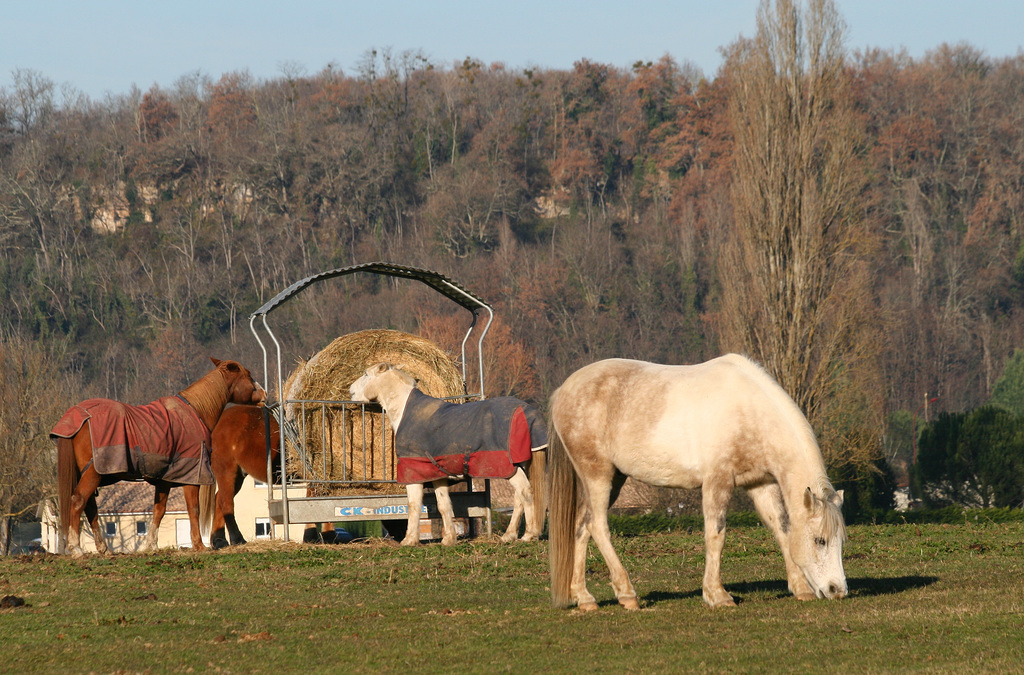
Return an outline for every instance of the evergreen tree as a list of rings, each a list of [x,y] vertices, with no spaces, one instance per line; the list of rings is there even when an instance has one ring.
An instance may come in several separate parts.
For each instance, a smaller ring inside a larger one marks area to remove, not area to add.
[[[1024,349],[1016,349],[1013,354],[1008,360],[1001,376],[995,383],[992,391],[991,404],[1011,413],[1019,418],[1024,418]]]
[[[978,507],[1016,507],[1024,503],[1024,420],[994,406],[984,406],[968,413],[944,413],[932,424],[924,429],[920,437],[918,462],[914,469],[914,491],[932,506],[955,504]]]

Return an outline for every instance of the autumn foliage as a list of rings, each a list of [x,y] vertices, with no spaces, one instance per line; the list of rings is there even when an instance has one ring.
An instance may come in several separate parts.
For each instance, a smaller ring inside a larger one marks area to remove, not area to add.
[[[517,69],[468,59],[449,65],[432,63],[417,53],[371,52],[351,75],[334,68],[260,81],[245,73],[185,76],[171,88],[132,92],[100,102],[59,95],[39,74],[22,72],[0,96],[0,319],[2,333],[40,342],[71,341],[66,368],[82,376],[82,393],[148,401],[198,376],[208,355],[237,358],[258,367],[263,357],[248,333],[247,315],[298,278],[349,264],[384,260],[436,269],[471,288],[499,311],[484,364],[490,395],[513,393],[541,404],[572,369],[614,355],[674,364],[704,360],[726,349],[737,311],[725,265],[740,215],[755,212],[757,203],[736,200],[737,126],[730,109],[738,85],[728,69],[707,75],[670,57],[624,69],[583,59],[570,70]],[[915,409],[926,392],[941,410],[968,410],[987,401],[1009,355],[1024,344],[1024,56],[993,60],[969,45],[940,45],[921,60],[885,50],[843,56],[844,87],[833,102],[859,131],[842,150],[850,188],[837,211],[867,246],[846,242],[826,255],[853,257],[834,281],[838,294],[816,306],[822,327],[843,327],[854,312],[855,329],[871,337],[871,360],[847,359],[813,403],[837,417],[862,416],[829,436],[828,454],[842,464],[847,444],[886,444],[884,415]],[[452,310],[399,283],[371,302],[380,284],[354,281],[297,306],[288,331],[294,358],[307,356],[344,331],[389,326],[429,335],[449,348],[457,329],[444,318]]]

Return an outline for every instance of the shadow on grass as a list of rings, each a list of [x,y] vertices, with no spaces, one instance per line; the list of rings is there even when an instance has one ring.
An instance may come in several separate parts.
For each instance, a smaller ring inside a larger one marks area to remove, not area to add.
[[[848,594],[850,598],[891,595],[929,586],[937,582],[940,578],[933,576],[916,576],[872,578],[847,578]],[[786,580],[767,580],[769,581],[741,582],[725,585],[727,590],[734,598],[738,605],[746,601],[744,596],[752,594],[764,594],[778,598],[791,597]],[[655,591],[642,596],[642,605],[649,607],[667,601],[702,598],[702,589],[683,592],[667,592]],[[614,599],[606,604],[618,604]]]
[[[895,577],[869,578],[864,577],[846,579],[850,597],[866,597],[896,594],[929,586],[939,581],[939,577],[933,576],[915,576]]]

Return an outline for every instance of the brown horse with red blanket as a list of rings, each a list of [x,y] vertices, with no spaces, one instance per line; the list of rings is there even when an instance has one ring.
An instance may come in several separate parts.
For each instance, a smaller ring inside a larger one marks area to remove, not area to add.
[[[203,535],[210,534],[211,545],[217,549],[246,542],[237,525],[234,515],[234,497],[239,491],[246,475],[251,475],[258,481],[267,482],[267,458],[266,425],[270,425],[272,442],[271,447],[272,462],[277,470],[278,425],[272,416],[265,418],[266,408],[262,405],[241,405],[227,406],[211,432],[210,461],[216,486],[200,486],[199,518]],[[155,494],[152,526],[145,542],[139,550],[155,550],[158,545],[157,539],[160,523],[166,510],[170,485],[157,483]]]
[[[164,397],[144,406],[129,406],[107,399],[90,399],[70,408],[50,433],[58,443],[58,494],[61,518],[61,532],[65,534],[69,552],[77,556],[83,554],[80,544],[81,516],[84,510],[93,530],[98,552],[108,551],[99,526],[95,495],[96,488],[125,480],[143,479],[158,487],[158,501],[162,488],[183,484],[192,531],[192,544],[197,551],[205,549],[199,533],[199,486],[214,484],[210,461],[211,432],[228,403],[258,404],[265,400],[266,393],[254,380],[248,370],[236,362],[212,359],[215,368],[175,396]]]

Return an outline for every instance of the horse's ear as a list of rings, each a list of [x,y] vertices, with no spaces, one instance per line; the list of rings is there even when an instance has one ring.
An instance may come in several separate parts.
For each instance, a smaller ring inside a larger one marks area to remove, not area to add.
[[[218,365],[222,362],[221,361],[213,357],[209,357],[215,367],[220,366]]]
[[[374,371],[377,375],[385,372],[391,368],[391,365],[388,363],[379,363],[374,367]]]
[[[844,500],[844,490],[840,489],[840,490],[834,492],[830,495],[829,500],[833,504],[838,507],[842,507]]]
[[[807,487],[804,493],[804,506],[808,511],[813,510],[814,504],[814,496],[810,488],[811,487]]]

